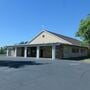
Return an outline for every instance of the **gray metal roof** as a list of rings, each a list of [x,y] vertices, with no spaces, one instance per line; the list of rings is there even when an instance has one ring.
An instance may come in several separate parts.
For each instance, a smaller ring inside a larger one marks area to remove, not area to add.
[[[46,32],[50,33],[71,43],[71,45],[76,45],[76,46],[80,46],[81,41],[78,40],[73,38],[49,31],[51,31],[45,30]],[[45,32],[43,31],[37,35],[35,38],[32,39],[29,43],[26,43],[26,44],[16,44],[16,45],[7,46],[7,47],[12,47],[15,46],[15,47],[23,47],[23,46],[28,46],[28,45],[32,46],[32,45],[42,45],[45,44],[46,45],[46,44],[53,44],[53,43],[43,43],[43,44],[29,44],[32,40],[35,39],[36,37],[39,36],[42,32]],[[58,44],[58,42],[54,44]],[[59,43],[59,44],[61,44]],[[63,44],[63,43],[62,44]]]
[[[38,46],[42,46],[46,45],[44,46],[51,45],[60,45],[62,43],[57,43],[59,42],[55,43],[47,43],[35,44],[19,44],[7,46],[5,47],[26,47],[24,46],[28,47],[37,46],[40,45]]]

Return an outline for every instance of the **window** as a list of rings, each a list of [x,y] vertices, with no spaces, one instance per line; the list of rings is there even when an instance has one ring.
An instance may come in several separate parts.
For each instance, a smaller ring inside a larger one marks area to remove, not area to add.
[[[79,53],[79,49],[77,48],[72,48],[72,53]]]
[[[83,53],[85,52],[85,49],[82,49],[80,50],[82,54]]]

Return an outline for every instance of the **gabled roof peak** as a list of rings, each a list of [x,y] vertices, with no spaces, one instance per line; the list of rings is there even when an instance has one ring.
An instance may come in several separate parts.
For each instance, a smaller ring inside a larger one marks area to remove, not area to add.
[[[48,30],[46,29],[41,30],[44,32],[48,32]]]
[[[40,33],[33,38],[29,43],[39,36],[40,34],[44,32],[49,33],[53,35],[66,41],[72,44],[73,45],[80,45],[80,41],[76,39],[66,36],[56,33],[53,32],[46,29],[43,29]]]

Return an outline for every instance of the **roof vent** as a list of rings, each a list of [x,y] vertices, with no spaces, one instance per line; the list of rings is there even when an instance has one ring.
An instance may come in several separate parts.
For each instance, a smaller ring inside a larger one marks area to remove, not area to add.
[[[43,39],[45,36],[46,35],[42,35]]]

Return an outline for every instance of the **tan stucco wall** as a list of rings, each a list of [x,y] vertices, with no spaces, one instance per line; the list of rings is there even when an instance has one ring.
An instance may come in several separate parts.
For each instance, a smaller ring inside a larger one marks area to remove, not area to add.
[[[15,54],[15,50],[13,49],[9,49],[8,55],[11,56],[13,56],[14,58]]]
[[[62,43],[66,43],[70,44],[70,43],[66,41],[61,38],[59,38],[49,33],[45,32],[44,32],[41,34],[36,38],[29,43],[32,44],[36,44],[49,43],[58,43],[56,42]],[[44,34],[45,37],[43,37]]]
[[[77,47],[73,47],[75,46],[71,47],[73,46],[64,46],[63,52],[64,56],[64,58],[68,58],[77,57],[81,57],[89,55],[88,54],[88,50],[86,49],[85,48],[85,52],[82,53],[81,50],[83,48]],[[72,48],[79,48],[79,52],[77,53],[72,53]]]

